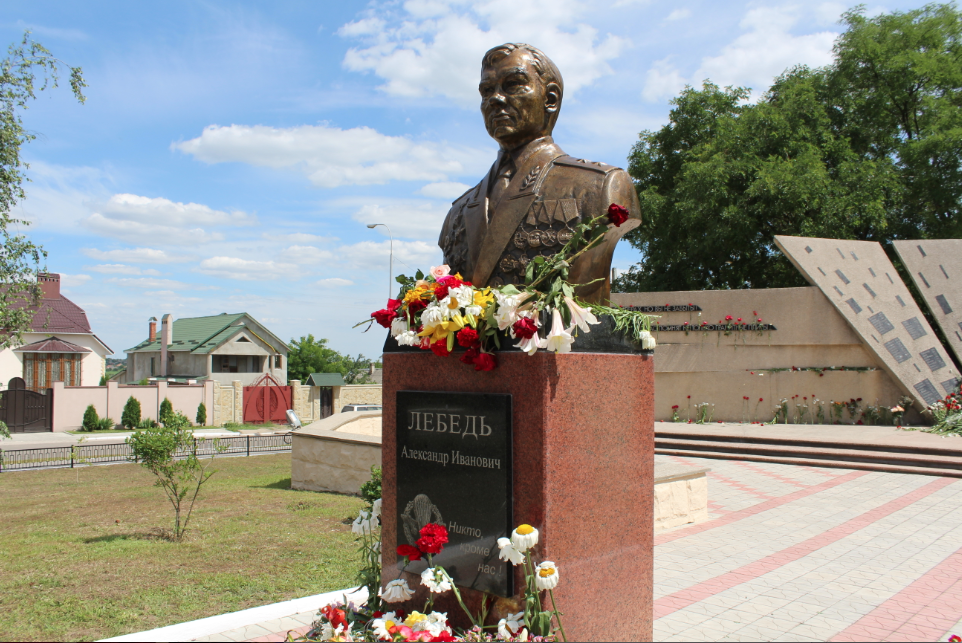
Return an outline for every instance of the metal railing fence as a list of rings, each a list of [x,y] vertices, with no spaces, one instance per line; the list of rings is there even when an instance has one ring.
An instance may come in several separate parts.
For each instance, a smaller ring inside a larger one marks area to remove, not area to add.
[[[124,443],[114,444],[85,444],[68,446],[0,451],[0,473],[13,471],[48,468],[70,468],[84,466],[128,462],[135,462],[131,447]],[[219,438],[194,438],[194,450],[197,456],[209,456],[216,453],[220,456],[247,456],[275,452],[291,452],[291,434],[282,434],[266,436],[242,436]],[[185,457],[188,453],[178,452],[174,457]]]

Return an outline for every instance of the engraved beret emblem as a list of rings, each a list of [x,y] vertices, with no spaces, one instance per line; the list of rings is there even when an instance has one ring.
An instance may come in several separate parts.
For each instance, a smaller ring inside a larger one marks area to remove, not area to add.
[[[528,242],[528,236],[526,232],[522,231],[518,231],[514,237],[514,243],[516,247],[520,249],[524,249]]]

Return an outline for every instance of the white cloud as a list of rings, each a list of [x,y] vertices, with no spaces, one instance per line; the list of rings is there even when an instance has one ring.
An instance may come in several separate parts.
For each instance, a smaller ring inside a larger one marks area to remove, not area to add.
[[[383,184],[393,180],[420,181],[444,181],[448,176],[462,174],[470,162],[479,155],[478,151],[451,145],[426,142],[417,143],[406,137],[384,135],[369,127],[342,129],[325,125],[306,125],[288,128],[238,125],[222,126],[210,125],[197,138],[171,145],[175,148],[206,163],[241,162],[256,166],[291,169],[304,173],[315,186],[327,188],[349,185]]]
[[[207,232],[204,228],[195,226],[247,226],[256,224],[256,217],[240,211],[227,212],[215,210],[203,204],[174,202],[164,198],[152,198],[129,194],[115,194],[105,204],[83,221],[84,226],[97,233],[133,242],[149,239],[153,242],[177,245],[195,245],[223,239],[223,234]]]
[[[665,19],[667,21],[673,21],[682,20],[687,18],[691,16],[691,10],[686,8],[673,10]]]
[[[438,199],[453,200],[459,197],[472,187],[459,182],[439,182],[427,184],[418,191],[425,196]]]
[[[337,241],[337,237],[322,236],[306,233],[298,233],[280,234],[264,233],[260,236],[267,240],[298,244],[325,243]]]
[[[205,290],[210,287],[199,286],[175,280],[142,277],[140,278],[110,278],[105,281],[124,287],[140,289],[186,290],[195,289]]]
[[[642,98],[647,101],[654,102],[677,95],[685,86],[688,82],[672,64],[670,56],[654,62],[646,73],[646,79],[642,94]]]
[[[409,275],[418,269],[425,270],[432,265],[436,265],[441,262],[442,254],[436,243],[429,243],[422,241],[401,241],[395,240],[393,245],[394,259],[394,273],[404,272],[406,266]],[[379,269],[387,267],[390,253],[390,242],[386,240],[381,242],[366,241],[341,247],[337,251],[339,266],[354,269]]]
[[[141,248],[123,249],[104,251],[96,249],[85,248],[80,251],[90,258],[103,261],[112,261],[136,263],[146,263],[161,264],[186,261],[188,257],[180,255],[174,255],[159,249],[140,247]]]
[[[284,260],[301,264],[315,264],[330,261],[333,257],[332,252],[312,246],[307,246],[293,245],[283,250],[280,254]]]
[[[298,277],[298,267],[294,264],[281,262],[253,260],[222,256],[217,256],[202,260],[199,266],[200,272],[220,278],[232,279],[244,281],[263,281],[279,279],[294,279]]]
[[[723,48],[718,55],[703,58],[698,69],[686,79],[667,58],[657,61],[648,71],[646,85],[642,93],[645,100],[654,101],[674,96],[685,83],[699,88],[706,78],[720,86],[730,85],[751,87],[756,99],[768,88],[775,77],[790,67],[803,64],[814,68],[832,63],[832,47],[838,31],[824,31],[800,35],[790,33],[802,15],[803,6],[783,5],[776,7],[758,7],[748,10],[739,25],[745,32]],[[836,5],[825,3],[816,16],[821,23],[824,17],[837,9]]]
[[[81,286],[91,279],[91,275],[81,274],[74,274],[58,273],[60,276],[62,288],[72,288]]]
[[[100,265],[84,267],[88,270],[104,274],[118,274],[141,275],[158,276],[162,274],[154,269],[142,269],[138,267],[121,264],[102,264]]]
[[[450,204],[424,201],[369,203],[362,206],[351,216],[354,220],[364,224],[379,223],[387,224],[395,238],[401,237],[419,239],[437,239]],[[374,229],[383,234],[387,234],[385,230],[379,227]]]
[[[355,283],[351,280],[340,278],[328,278],[326,279],[322,279],[316,282],[316,285],[327,288],[328,287],[342,287],[352,285]]]
[[[386,93],[403,97],[445,96],[465,106],[477,105],[481,57],[492,46],[505,42],[525,42],[536,44],[563,70],[566,94],[570,96],[602,76],[613,72],[608,63],[628,46],[628,40],[609,34],[601,37],[595,28],[581,21],[582,15],[591,13],[593,6],[579,0],[484,0],[472,2],[453,0],[447,2],[419,0],[404,3],[402,11],[396,12],[386,3],[369,10],[368,16],[343,26],[338,33],[343,37],[363,41],[362,46],[350,48],[342,62],[348,70],[373,73],[385,81],[380,87]]]
[[[79,222],[90,214],[88,203],[106,200],[111,193],[112,177],[103,170],[91,167],[62,166],[32,160],[27,175],[31,181],[23,186],[27,197],[16,206],[13,213],[15,217],[32,221],[33,228],[61,233],[71,233],[75,231]]]

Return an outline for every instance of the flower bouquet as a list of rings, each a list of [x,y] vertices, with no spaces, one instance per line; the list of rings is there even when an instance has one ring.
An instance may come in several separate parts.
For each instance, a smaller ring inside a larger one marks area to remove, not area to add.
[[[558,566],[550,560],[535,564],[534,556],[539,540],[539,531],[528,524],[521,525],[507,538],[498,538],[499,558],[524,569],[526,577],[522,611],[508,614],[495,625],[485,625],[488,615],[487,595],[482,601],[480,613],[474,614],[467,608],[453,579],[441,565],[434,565],[433,556],[440,554],[448,542],[448,531],[444,525],[429,523],[422,527],[415,545],[403,544],[397,547],[397,555],[404,560],[404,569],[412,562],[426,558],[428,566],[421,574],[421,584],[428,589],[428,596],[422,611],[387,610],[387,604],[405,603],[413,598],[415,592],[401,575],[380,588],[380,562],[369,554],[380,551],[379,518],[381,501],[377,500],[370,510],[362,510],[351,529],[360,539],[362,557],[367,566],[377,565],[376,582],[368,584],[369,597],[365,605],[356,605],[346,600],[321,607],[310,631],[299,641],[556,641],[558,634],[566,640],[553,592],[559,581]],[[451,592],[472,625],[468,630],[457,631],[449,625],[447,613],[434,610],[435,595]],[[546,592],[551,605],[549,610],[542,601]],[[368,580],[372,577],[362,572],[362,577]]]
[[[579,330],[587,334],[592,326],[600,323],[596,315],[610,316],[614,321],[615,328],[640,344],[643,350],[652,350],[656,344],[651,332],[651,317],[641,312],[597,304],[586,304],[576,299],[575,288],[590,284],[573,284],[568,281],[569,269],[577,258],[600,243],[610,226],[619,226],[627,220],[627,209],[612,203],[607,213],[578,225],[570,241],[555,256],[535,256],[527,265],[524,286],[476,287],[458,274],[452,274],[448,265],[432,267],[426,276],[419,270],[414,277],[397,276],[401,288],[397,299],[389,299],[387,307],[372,313],[371,318],[357,325],[377,323],[388,329],[399,345],[430,350],[440,356],[449,356],[457,345],[465,349],[460,360],[480,371],[490,371],[498,366],[494,349],[500,349],[503,337],[517,342],[514,346],[531,355],[542,349],[559,353],[570,352]],[[551,327],[544,333],[543,325]]]

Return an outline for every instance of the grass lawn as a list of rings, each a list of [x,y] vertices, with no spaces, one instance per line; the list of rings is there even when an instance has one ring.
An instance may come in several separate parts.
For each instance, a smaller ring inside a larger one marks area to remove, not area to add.
[[[184,542],[165,541],[161,533],[172,528],[173,512],[162,490],[153,486],[153,476],[135,464],[5,473],[0,476],[0,640],[88,640],[105,638],[347,587],[353,584],[358,565],[351,525],[343,521],[354,518],[363,504],[358,497],[290,490],[291,454],[222,458],[214,465],[218,471],[202,490]]]

